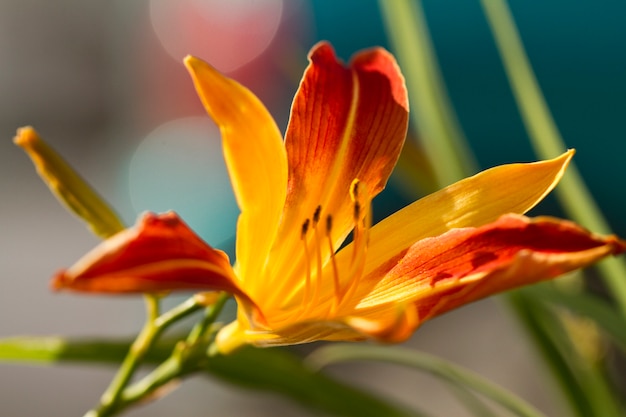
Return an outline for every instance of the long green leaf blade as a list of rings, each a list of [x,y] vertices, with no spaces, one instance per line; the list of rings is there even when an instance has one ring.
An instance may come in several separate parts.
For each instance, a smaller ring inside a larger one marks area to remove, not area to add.
[[[607,380],[606,376],[597,364],[585,359],[576,349],[557,316],[547,309],[546,305],[532,296],[527,296],[527,290],[519,290],[508,294],[512,304],[525,325],[532,327],[531,336],[541,338],[539,345],[549,366],[553,367],[554,373],[569,401],[573,411],[581,417],[590,416],[617,417],[623,416],[623,410],[615,393]]]
[[[317,410],[329,415],[352,417],[427,417],[422,413],[410,411],[364,391],[345,384],[305,366],[299,357],[284,349],[258,349],[247,347],[239,350],[228,356],[216,356],[208,359],[204,371],[212,376],[240,387],[268,391],[280,394],[300,404],[310,410]],[[100,339],[80,340],[65,339],[58,337],[17,337],[0,340],[0,362],[42,364],[68,363],[119,364],[123,360],[132,342],[128,340],[104,340]],[[155,345],[145,358],[145,364],[159,364],[168,358],[175,344],[173,339]]]
[[[468,370],[437,357],[425,353],[398,347],[383,346],[334,344],[317,350],[307,360],[312,365],[321,368],[335,363],[359,360],[376,361],[400,365],[426,372],[452,383],[462,385],[489,398],[518,416],[523,417],[545,417],[539,411],[519,398],[494,384]]]
[[[572,292],[566,292],[558,290],[552,283],[546,283],[531,287],[525,290],[536,299],[548,304],[560,306],[567,309],[575,314],[592,320],[626,353],[626,320],[615,307],[612,306],[604,300],[596,296],[582,291]]]

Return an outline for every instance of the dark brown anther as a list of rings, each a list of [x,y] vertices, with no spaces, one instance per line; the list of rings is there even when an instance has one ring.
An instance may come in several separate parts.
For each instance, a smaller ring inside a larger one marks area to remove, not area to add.
[[[321,206],[318,205],[313,215],[313,221],[316,225],[318,223],[320,218],[321,212]]]
[[[361,207],[360,203],[357,201],[355,201],[354,204],[354,212],[353,210],[354,221],[356,222],[358,221],[360,217]]]
[[[301,232],[301,239],[303,239],[306,235],[307,234],[310,222],[309,218],[308,220],[307,218],[302,225]]]
[[[330,215],[329,214],[326,218],[326,230],[328,234],[330,234],[332,227],[332,216]]]

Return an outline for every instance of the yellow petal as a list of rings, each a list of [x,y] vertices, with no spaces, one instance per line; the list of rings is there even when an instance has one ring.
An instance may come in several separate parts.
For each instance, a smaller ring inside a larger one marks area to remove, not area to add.
[[[370,245],[364,274],[368,273],[421,239],[439,235],[453,228],[470,227],[477,227],[494,221],[504,214],[511,213],[523,214],[540,202],[558,183],[574,153],[573,149],[556,158],[544,161],[503,165],[492,168],[460,181],[415,202],[378,223],[370,231]],[[342,258],[350,257],[351,250],[347,247],[338,254]]]
[[[40,176],[55,196],[73,212],[85,221],[93,232],[100,237],[107,238],[124,229],[124,225],[110,206],[69,166],[66,161],[42,140],[32,127],[19,128],[13,142],[24,149],[32,160]]]
[[[285,200],[287,183],[287,160],[281,134],[271,115],[255,95],[237,82],[224,76],[208,64],[197,58],[189,56],[184,59],[199,95],[206,110],[220,128],[223,142],[223,150],[233,187],[241,212],[238,222],[237,239],[237,261],[240,278],[248,276],[247,271],[254,271],[255,276],[261,273],[265,258],[274,239]]]

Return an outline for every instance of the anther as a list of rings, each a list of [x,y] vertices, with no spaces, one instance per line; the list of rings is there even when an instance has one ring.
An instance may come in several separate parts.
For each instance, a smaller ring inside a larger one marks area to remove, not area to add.
[[[313,221],[316,225],[318,223],[320,218],[321,212],[321,207],[322,206],[318,205],[313,215]]]
[[[301,239],[304,239],[308,231],[310,222],[310,219],[306,219],[302,225],[301,232]]]
[[[355,200],[354,205],[354,209],[353,214],[355,223],[359,221],[361,214],[361,206],[359,202]]]
[[[356,179],[354,179],[351,185],[351,187],[350,191],[351,197],[354,201],[358,200],[359,194],[359,189],[361,185],[361,184],[360,180]]]
[[[311,291],[311,261],[310,257],[309,250],[306,239],[306,234],[309,228],[310,220],[306,219],[302,225],[301,236],[302,243],[303,243],[305,259],[305,269],[306,273],[305,278],[305,287],[302,300],[303,304],[309,302]]]
[[[330,233],[332,229],[332,216],[330,215],[329,214],[326,218],[326,230],[327,234],[331,234]]]

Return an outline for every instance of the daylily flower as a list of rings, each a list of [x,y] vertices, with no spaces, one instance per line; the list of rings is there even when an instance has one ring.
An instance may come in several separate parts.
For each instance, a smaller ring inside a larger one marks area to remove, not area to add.
[[[52,282],[55,288],[91,292],[125,293],[217,288],[234,294],[240,307],[237,319],[218,332],[217,347],[224,353],[246,343],[262,346],[303,343],[318,340],[360,340],[369,338],[389,342],[405,341],[421,323],[456,307],[505,290],[551,278],[626,250],[626,243],[613,236],[597,236],[570,222],[544,217],[530,219],[521,215],[538,203],[557,184],[574,152],[570,151],[550,161],[496,167],[463,180],[415,202],[372,227],[371,200],[384,188],[401,150],[407,130],[408,102],[403,78],[392,55],[379,48],[358,53],[347,67],[338,62],[331,47],[324,42],[312,48],[309,64],[294,101],[284,141],[270,113],[250,91],[195,57],[184,60],[205,108],[221,129],[225,159],[241,212],[237,228],[236,263],[232,268],[226,254],[205,244],[175,213],[143,215],[135,226],[109,238],[69,269],[59,273]],[[350,234],[351,242],[341,248]]]

